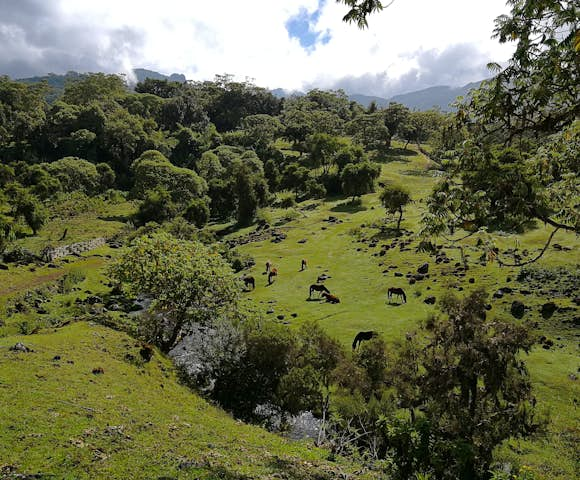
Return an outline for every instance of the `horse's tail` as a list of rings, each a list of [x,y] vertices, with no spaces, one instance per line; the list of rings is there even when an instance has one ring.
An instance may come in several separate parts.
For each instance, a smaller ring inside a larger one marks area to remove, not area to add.
[[[402,291],[402,296],[405,303],[407,302],[406,295],[404,291]]]

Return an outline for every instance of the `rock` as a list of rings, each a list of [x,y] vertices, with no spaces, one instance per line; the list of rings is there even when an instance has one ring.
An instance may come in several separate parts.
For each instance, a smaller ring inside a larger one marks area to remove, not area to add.
[[[403,274],[400,272],[394,272],[394,276],[397,277],[403,277]]]
[[[576,297],[571,301],[575,304],[575,305],[580,306],[580,296]]]
[[[541,314],[544,319],[548,319],[552,317],[553,313],[556,311],[557,307],[555,303],[553,302],[548,302],[541,306]]]
[[[431,305],[435,304],[436,300],[436,297],[434,296],[430,296],[426,298],[425,297],[424,303],[430,305]]]
[[[92,370],[92,373],[96,375],[100,374],[104,374],[104,369],[101,367],[97,367]]]
[[[512,281],[512,279],[509,275],[506,279],[506,283],[507,281],[508,283]]]
[[[32,352],[33,351],[22,343],[20,342],[16,343],[16,344],[9,348],[10,351],[26,353]]]
[[[520,301],[516,300],[512,302],[512,303],[510,311],[512,315],[516,318],[520,319],[524,316],[525,310],[525,305]]]
[[[55,355],[52,360],[54,361],[58,361],[61,360],[61,356],[59,355]]]
[[[416,280],[414,278],[410,278],[412,279],[409,279],[409,284],[412,285],[416,283]]]
[[[295,318],[299,315],[296,313],[292,313],[291,316],[293,318]]]
[[[503,293],[501,289],[500,289],[493,294],[493,298],[501,299],[503,297]]]
[[[2,263],[0,263],[0,270],[8,270],[9,268],[8,266]]]
[[[413,275],[413,278],[417,281],[419,281],[424,280],[425,276],[424,274],[417,274]]]
[[[268,314],[273,314],[274,312],[274,310],[273,309],[269,309],[265,312]]]
[[[488,311],[492,309],[492,305],[490,304],[486,304],[485,307],[486,310]]]
[[[503,287],[499,290],[501,290],[503,294],[509,294],[513,292],[512,288],[508,287]]]
[[[283,314],[279,314],[278,316],[277,314],[277,319],[280,320],[284,320],[285,316]]]
[[[475,282],[475,278],[471,277],[471,279],[470,277],[468,281],[470,284],[474,284]]]
[[[49,267],[47,268],[55,269],[59,268],[58,265],[57,265],[53,263],[49,263],[47,266]]]
[[[307,241],[308,240],[304,238],[300,240],[296,243],[303,244],[307,242]]]

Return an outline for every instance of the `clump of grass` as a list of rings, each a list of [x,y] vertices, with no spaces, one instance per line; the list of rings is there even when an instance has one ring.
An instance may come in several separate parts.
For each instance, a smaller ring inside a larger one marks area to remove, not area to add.
[[[75,268],[70,270],[67,274],[63,276],[60,282],[60,293],[70,293],[74,286],[82,282],[86,279],[86,273],[81,268]]]

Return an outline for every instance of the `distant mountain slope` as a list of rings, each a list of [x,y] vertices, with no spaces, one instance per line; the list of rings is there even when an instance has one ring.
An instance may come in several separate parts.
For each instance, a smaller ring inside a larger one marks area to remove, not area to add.
[[[61,95],[64,90],[66,81],[82,79],[88,74],[70,71],[65,74],[58,74],[50,73],[46,75],[17,79],[16,81],[29,84],[38,83],[45,81],[52,87],[52,91],[47,96],[47,100],[50,104]],[[173,73],[170,75],[165,75],[155,71],[139,68],[133,70],[136,79],[139,83],[147,78],[151,78],[157,80],[168,80],[182,83],[186,82],[186,77],[182,74]]]
[[[148,78],[156,80],[166,80],[184,83],[186,82],[186,77],[182,74],[173,73],[170,75],[165,75],[155,71],[139,68],[133,69],[133,70],[133,71],[138,81],[140,82]]]
[[[460,87],[438,86],[433,87],[392,97],[389,101],[397,102],[405,105],[413,110],[427,110],[434,107],[438,107],[445,111],[454,110],[450,106],[456,99],[459,95],[465,97],[471,89],[477,88],[481,82],[473,82]]]
[[[387,98],[356,93],[348,95],[351,100],[359,103],[367,108],[374,101],[378,107],[385,107],[391,102],[397,102],[402,104],[413,110],[426,110],[437,107],[444,111],[452,111],[453,109],[450,105],[454,102],[458,96],[466,96],[470,90],[479,86],[481,82],[473,82],[460,87],[440,86],[431,87],[421,90],[402,94]],[[304,95],[304,92],[293,91],[289,91],[279,88],[272,90],[273,94],[279,98],[283,98],[295,95]]]

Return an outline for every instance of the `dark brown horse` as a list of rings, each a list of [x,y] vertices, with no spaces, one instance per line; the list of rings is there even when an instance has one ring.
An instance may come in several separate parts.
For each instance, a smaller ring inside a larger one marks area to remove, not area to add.
[[[340,303],[340,299],[336,296],[329,293],[323,292],[322,295],[323,296],[326,298],[326,302],[336,304]]]
[[[306,259],[302,259],[301,262],[301,271],[304,271],[307,267],[307,263]]]
[[[246,288],[251,287],[252,290],[255,289],[255,280],[253,276],[244,276],[242,279]]]
[[[403,289],[395,287],[392,287],[388,289],[388,300],[390,301],[394,294],[402,298],[404,304],[405,302],[406,304],[406,295]]]
[[[309,288],[309,298],[311,298],[313,292],[317,292],[322,293],[326,292],[326,293],[330,294],[330,292],[328,288],[321,284],[311,284]]]
[[[271,267],[269,272],[268,275],[268,283],[270,286],[273,282],[273,278],[277,276],[278,276],[278,270],[275,268]]]
[[[352,346],[353,350],[357,348],[363,340],[364,341],[369,340],[378,336],[378,333],[374,331],[360,331],[355,337]]]

